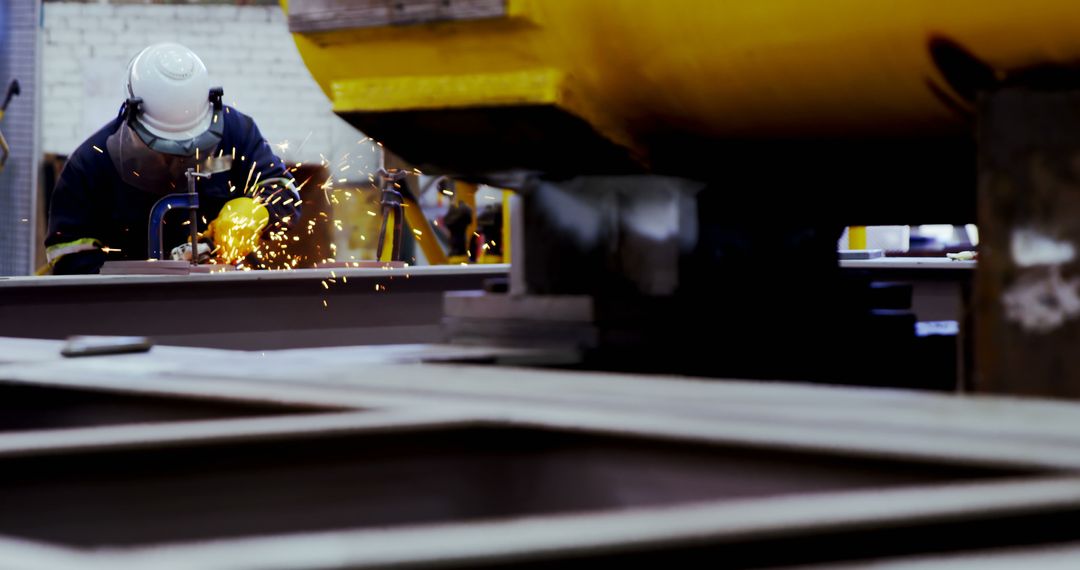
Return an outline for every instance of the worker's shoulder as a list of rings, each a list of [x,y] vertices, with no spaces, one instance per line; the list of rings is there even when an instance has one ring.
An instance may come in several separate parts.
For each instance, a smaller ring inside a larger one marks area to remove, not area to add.
[[[233,107],[226,105],[224,114],[225,120],[225,130],[227,133],[230,131],[245,133],[255,126],[255,122],[253,118],[245,114]]]
[[[109,137],[118,129],[121,119],[117,118],[109,122],[79,145],[69,157],[69,162],[84,163],[91,163],[108,158],[107,141]]]

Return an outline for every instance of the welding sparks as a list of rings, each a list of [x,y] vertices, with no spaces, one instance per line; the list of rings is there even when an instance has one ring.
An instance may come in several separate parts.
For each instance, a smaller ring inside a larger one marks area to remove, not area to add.
[[[253,163],[250,169],[245,182],[244,193],[246,194],[250,185],[252,175],[254,172],[256,165]]]
[[[247,265],[237,259],[226,264],[224,256],[217,255],[218,267],[246,271],[262,269],[267,270],[290,270],[301,267],[318,267],[322,264],[335,263],[334,257],[323,257],[327,254],[347,256],[343,245],[331,243],[318,246],[319,253],[308,256],[300,253],[300,245],[310,238],[301,239],[302,233],[278,231],[289,219],[284,217],[272,223],[271,231],[266,231],[248,259]],[[337,168],[340,177],[328,176],[321,185],[330,203],[322,206],[331,206],[324,212],[315,211],[307,221],[307,232],[310,237],[319,231],[336,232],[349,232],[349,239],[367,243],[366,235],[361,234],[358,227],[344,228],[344,219],[335,219],[333,208],[342,208],[331,204],[340,204],[357,193],[358,202],[367,202],[370,191],[366,183],[360,183],[358,177],[366,175],[371,179],[375,178],[366,165],[367,160],[359,156],[350,158],[350,153],[346,153],[340,159],[333,161],[322,155],[323,165],[330,172]],[[271,185],[261,179],[258,164],[251,164],[243,186],[228,183],[229,192],[235,193],[239,187],[258,204],[290,206],[298,206],[303,202],[292,192],[283,193],[271,190],[281,185]],[[325,292],[329,291],[331,285],[347,283],[347,278],[330,271],[330,276],[319,281]],[[240,247],[239,242],[229,241],[219,234],[213,247],[215,251],[225,251]],[[265,142],[269,147],[280,153],[299,152],[295,145],[286,140],[279,143]],[[385,214],[377,210],[362,210],[358,208],[352,211],[363,211],[377,220]],[[280,163],[285,170],[289,170],[288,160],[275,159],[272,167]],[[388,292],[388,284],[379,284],[374,287],[377,292]],[[240,154],[235,147],[230,150],[234,160],[239,154],[242,161],[246,161],[246,156]],[[357,144],[362,144],[383,145],[365,137]],[[300,190],[314,178],[307,177],[295,190]],[[206,228],[208,220],[205,215],[198,226]],[[343,266],[360,267],[363,263],[347,263]],[[423,236],[423,231],[410,229],[417,236]],[[294,162],[294,168],[300,168],[304,163]],[[420,174],[419,169],[411,169],[410,174]],[[140,172],[132,171],[131,176],[141,177]],[[320,226],[317,221],[321,216],[325,225]],[[185,220],[176,220],[185,225],[192,223]],[[293,254],[287,250],[289,244],[293,245]],[[217,155],[223,155],[226,149],[222,148]],[[324,307],[328,307],[328,301],[324,299]],[[364,154],[357,150],[358,155]],[[333,226],[326,228],[332,222]]]
[[[100,153],[104,153],[104,151],[100,148],[95,145],[93,145],[92,148],[98,152]]]
[[[255,192],[259,187],[259,180],[261,177],[262,173],[261,171],[256,174],[255,180],[252,183],[251,189],[254,196]],[[253,161],[253,170],[257,163]]]
[[[309,131],[309,132],[305,137],[298,148],[297,149],[297,153],[299,153],[306,145],[311,137],[313,133],[313,131]]]
[[[122,249],[116,249],[107,247],[103,247],[102,246],[101,251],[105,253],[109,253],[118,252],[116,253],[122,252]]]

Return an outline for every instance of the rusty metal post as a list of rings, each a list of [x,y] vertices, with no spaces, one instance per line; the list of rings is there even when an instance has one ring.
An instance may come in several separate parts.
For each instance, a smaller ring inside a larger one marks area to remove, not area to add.
[[[979,104],[978,157],[979,180],[978,215],[981,239],[974,305],[974,384],[976,391],[1070,398],[1080,397],[1080,260],[1076,259],[1080,242],[1080,91],[1009,88],[985,95]]]

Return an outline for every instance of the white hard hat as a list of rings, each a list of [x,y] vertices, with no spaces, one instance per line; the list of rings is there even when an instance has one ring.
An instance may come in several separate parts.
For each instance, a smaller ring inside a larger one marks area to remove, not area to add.
[[[142,99],[137,119],[152,135],[169,140],[185,140],[192,139],[207,131],[211,124],[213,112],[209,97],[210,83],[205,65],[195,53],[184,46],[174,43],[158,43],[143,49],[129,64],[127,78],[128,97]]]

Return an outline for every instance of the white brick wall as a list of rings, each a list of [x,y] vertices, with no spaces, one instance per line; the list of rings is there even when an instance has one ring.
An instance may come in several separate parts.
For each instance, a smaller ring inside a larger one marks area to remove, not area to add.
[[[286,160],[317,161],[321,153],[329,159],[357,150],[356,141],[364,136],[332,113],[330,104],[303,64],[287,28],[282,10],[272,6],[126,5],[55,2],[45,4],[43,58],[43,152],[68,154],[116,113],[124,97],[122,81],[127,62],[144,46],[161,41],[177,41],[195,50],[206,63],[214,85],[224,86],[226,102],[254,118],[267,139],[273,143],[290,142]],[[297,152],[306,137],[308,142]]]

